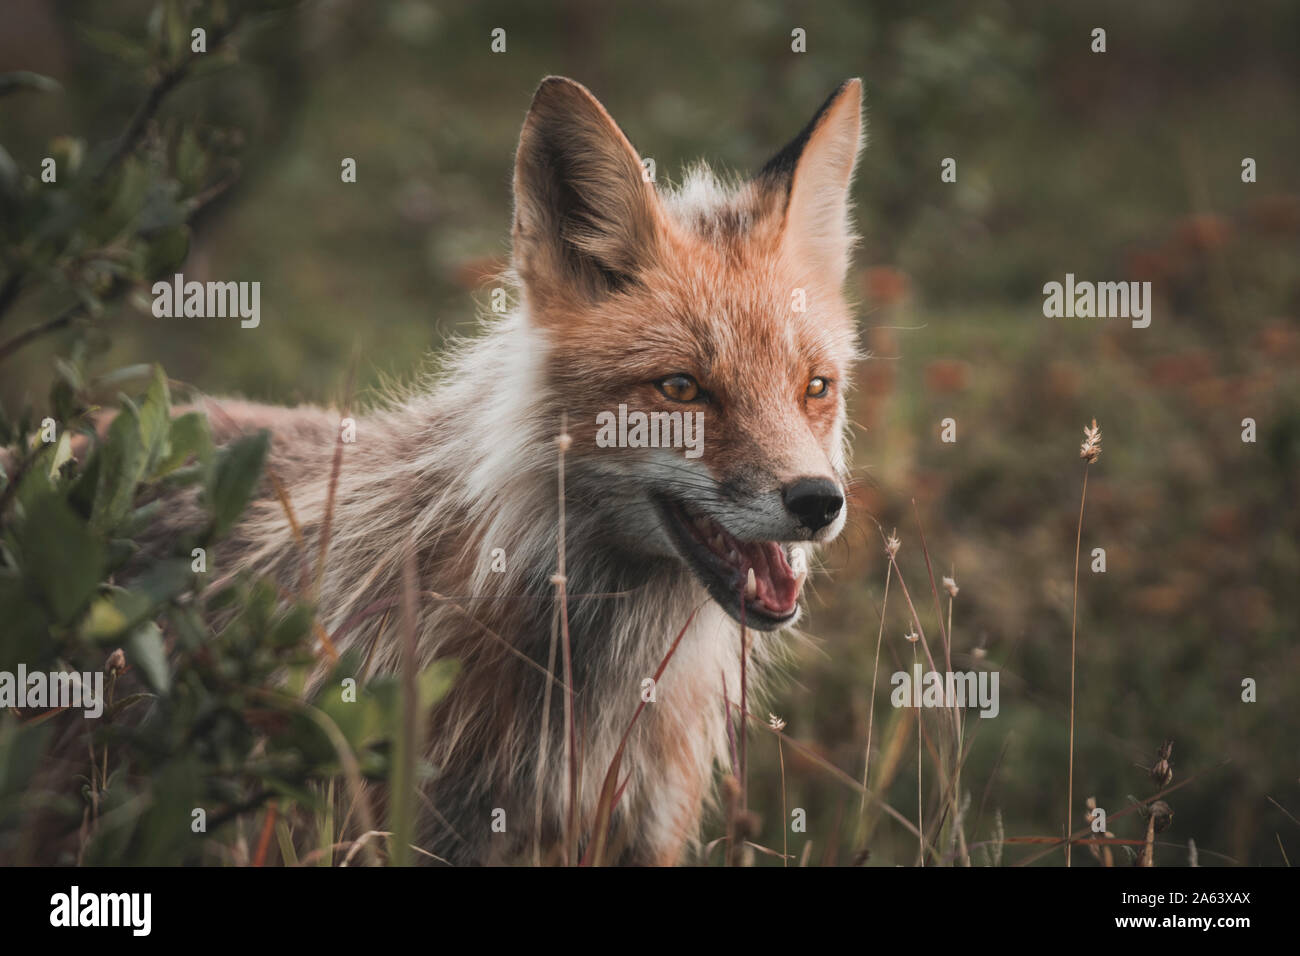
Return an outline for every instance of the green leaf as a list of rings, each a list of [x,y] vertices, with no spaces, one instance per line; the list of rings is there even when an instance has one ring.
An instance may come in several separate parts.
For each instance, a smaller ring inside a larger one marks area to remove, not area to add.
[[[0,796],[18,795],[27,790],[39,771],[54,724],[46,723],[22,725],[5,714],[0,716]]]
[[[110,426],[103,445],[95,457],[98,461],[98,475],[92,515],[92,528],[105,533],[117,527],[129,513],[134,502],[136,487],[154,465],[169,455],[170,402],[166,379],[160,367],[155,367],[153,380],[140,410],[128,401],[124,401],[123,407]]]
[[[148,245],[144,269],[146,277],[151,280],[174,272],[184,261],[188,254],[190,241],[190,228],[183,223],[161,231],[154,235]]]
[[[131,402],[125,402],[122,409],[110,426],[104,443],[96,457],[99,461],[98,478],[90,526],[98,532],[106,532],[117,526],[127,514],[133,504],[136,486],[144,474],[149,454],[142,442],[139,413]]]
[[[169,454],[168,440],[170,431],[171,408],[169,392],[166,378],[160,366],[155,365],[153,379],[140,410],[140,420],[141,443],[147,454],[142,474],[150,474],[158,462]]]
[[[81,636],[89,641],[102,642],[111,640],[153,618],[163,606],[190,586],[194,578],[185,559],[166,559],[151,565],[128,589],[119,588],[93,601],[80,629]]]
[[[190,193],[195,191],[202,182],[207,164],[207,158],[199,143],[195,128],[188,126],[181,132],[176,146],[175,169],[177,177]]]
[[[206,416],[197,412],[190,412],[173,418],[170,428],[170,453],[158,463],[154,471],[154,478],[166,475],[181,467],[193,456],[204,469],[211,469],[214,457],[214,449]]]
[[[460,669],[458,660],[448,658],[435,660],[418,675],[418,697],[421,713],[427,715],[451,688]]]
[[[51,480],[55,479],[64,463],[72,459],[70,432],[64,431],[58,439],[49,467],[48,475]]]
[[[106,243],[118,236],[140,213],[150,188],[151,174],[145,163],[134,157],[127,157],[121,163],[115,179],[116,188],[113,192],[111,201],[101,215],[86,229],[92,238]]]
[[[149,686],[159,694],[166,694],[169,688],[169,674],[161,629],[153,622],[149,621],[137,627],[128,638],[125,647],[128,665],[138,668]]]
[[[311,606],[304,604],[297,604],[281,617],[266,636],[267,646],[275,648],[290,648],[303,643],[310,635],[314,612]]]
[[[233,526],[247,505],[258,483],[270,443],[270,431],[262,430],[255,434],[244,436],[226,448],[217,463],[213,479],[209,488],[208,501],[213,517],[213,534],[221,536]]]
[[[147,363],[141,363],[133,365],[122,367],[97,378],[94,384],[99,388],[115,388],[125,383],[152,375],[154,366]]]
[[[100,468],[102,456],[97,453],[92,455],[78,474],[68,492],[68,502],[73,509],[82,514],[91,514],[98,491]]]
[[[165,8],[163,31],[163,53],[169,59],[173,59],[183,54],[187,50],[189,37],[186,23],[177,9],[175,3],[168,3]]]
[[[199,613],[191,606],[173,606],[168,613],[168,619],[181,647],[185,650],[193,651],[202,646],[207,637],[208,632],[204,621]]]
[[[72,510],[62,498],[50,493],[38,497],[28,505],[26,516],[15,533],[25,574],[35,590],[44,597],[57,622],[66,623],[74,618],[96,590],[105,572],[106,558],[103,543]]]
[[[56,161],[58,170],[62,178],[65,173],[71,175],[76,174],[81,167],[85,154],[85,142],[79,138],[68,136],[59,136],[51,140],[48,155]]]
[[[23,512],[31,508],[40,498],[49,494],[55,489],[49,475],[49,463],[54,456],[56,445],[44,442],[36,443],[36,436],[31,441],[33,449],[31,463],[25,475],[21,479],[17,489],[17,501]]]
[[[80,633],[83,638],[94,641],[106,640],[117,636],[126,630],[128,623],[127,615],[119,606],[113,596],[97,597],[92,603],[80,628]]]
[[[147,598],[151,607],[158,607],[170,601],[191,586],[194,577],[188,558],[169,558],[154,562],[145,573],[131,583],[131,590]]]
[[[80,24],[77,30],[85,43],[101,52],[118,60],[127,65],[142,67],[149,66],[153,59],[147,48],[131,38],[111,31]]]
[[[84,378],[77,363],[56,356],[54,361],[56,376],[59,380],[66,382],[73,390],[81,390],[84,386]]]
[[[59,92],[62,88],[57,81],[47,76],[28,71],[15,71],[0,74],[0,97],[23,91],[46,92]]]
[[[134,541],[124,538],[111,538],[108,542],[108,549],[109,567],[113,569],[120,568],[140,551],[139,547]]]
[[[4,626],[0,643],[0,670],[13,672],[21,661],[34,670],[52,661],[54,646],[49,637],[49,614],[43,607],[39,596],[35,593],[26,579],[17,575],[0,574],[0,610],[3,614]]]
[[[128,540],[141,536],[145,536],[163,514],[175,507],[174,502],[169,501],[164,497],[159,497],[133,509],[117,528],[117,533]]]

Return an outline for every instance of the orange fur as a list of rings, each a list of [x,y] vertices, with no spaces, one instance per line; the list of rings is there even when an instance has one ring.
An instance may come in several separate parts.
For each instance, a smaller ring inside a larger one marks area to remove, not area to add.
[[[550,77],[539,88],[521,134],[515,174],[514,266],[524,298],[519,312],[492,320],[481,337],[447,357],[441,374],[357,418],[357,443],[345,447],[337,486],[330,489],[338,413],[316,408],[287,410],[218,399],[205,403],[219,441],[247,428],[271,428],[274,438],[269,466],[288,491],[309,555],[316,554],[332,499],[331,536],[317,613],[343,648],[360,647],[373,674],[398,667],[397,635],[374,608],[399,598],[402,562],[413,551],[420,577],[418,661],[456,657],[461,677],[433,714],[428,757],[438,770],[424,842],[442,857],[473,864],[526,860],[536,844],[553,860],[570,804],[562,690],[552,682],[550,712],[542,713],[547,688],[553,621],[562,609],[571,626],[576,713],[585,720],[576,814],[585,844],[605,772],[637,706],[640,683],[654,673],[689,616],[695,616],[630,737],[623,764],[628,782],[613,823],[627,838],[619,862],[675,864],[698,835],[715,765],[727,752],[722,687],[740,691],[738,628],[671,528],[668,499],[735,537],[738,547],[784,557],[786,545],[814,548],[838,532],[843,516],[803,526],[786,497],[801,478],[841,489],[846,466],[844,391],[855,355],[855,328],[842,288],[852,245],[847,194],[861,134],[859,81],[843,84],[799,137],[749,182],[729,187],[699,169],[675,192],[643,181],[639,155],[593,96],[573,81]],[[267,486],[217,562],[276,575],[291,586],[302,577],[302,554],[280,502]],[[601,447],[596,417],[621,405],[648,412],[701,412],[706,432],[698,462],[670,450]],[[568,605],[555,606],[558,505],[556,437],[565,419],[571,444],[565,454]],[[751,634],[750,706],[781,647],[774,624]],[[661,380],[689,374],[710,398],[689,407],[668,397]],[[506,810],[506,833],[491,830],[491,813]],[[831,383],[825,395],[808,395],[818,376]],[[178,509],[166,518],[174,526],[194,517]],[[498,549],[508,557],[504,572],[491,569]]]

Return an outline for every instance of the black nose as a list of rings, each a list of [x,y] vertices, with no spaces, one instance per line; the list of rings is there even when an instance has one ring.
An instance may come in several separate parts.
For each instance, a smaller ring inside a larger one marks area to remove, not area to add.
[[[804,525],[814,533],[832,522],[843,508],[844,499],[837,486],[826,478],[801,478],[784,488],[783,497],[786,508]]]

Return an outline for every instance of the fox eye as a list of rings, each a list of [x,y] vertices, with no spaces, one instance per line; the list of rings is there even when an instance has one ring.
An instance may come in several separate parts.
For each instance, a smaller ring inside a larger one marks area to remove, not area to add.
[[[690,375],[678,374],[659,380],[656,384],[660,391],[669,399],[680,402],[692,402],[701,398],[702,392],[698,384]]]
[[[818,398],[825,397],[829,391],[830,385],[830,381],[823,377],[818,376],[811,379],[807,387],[806,392],[807,397],[814,398]]]

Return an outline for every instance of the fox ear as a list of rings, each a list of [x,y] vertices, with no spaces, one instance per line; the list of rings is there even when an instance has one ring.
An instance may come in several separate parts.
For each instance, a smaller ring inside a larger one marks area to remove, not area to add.
[[[545,300],[558,292],[577,291],[592,299],[630,282],[655,253],[662,213],[653,185],[644,179],[641,158],[604,108],[583,85],[562,77],[544,78],[535,95],[521,133],[514,174],[513,264],[531,293]]]
[[[829,97],[802,132],[766,164],[757,176],[758,187],[773,196],[778,214],[782,216],[782,246],[808,267],[827,270],[840,285],[848,270],[850,252],[856,239],[849,221],[850,185],[862,141],[861,80],[854,78],[843,83]]]

